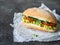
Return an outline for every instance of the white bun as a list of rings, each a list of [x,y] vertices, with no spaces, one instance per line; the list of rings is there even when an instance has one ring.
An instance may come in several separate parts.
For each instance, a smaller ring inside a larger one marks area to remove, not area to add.
[[[55,32],[57,30],[47,30],[46,28],[42,27],[29,23],[30,24],[22,22],[23,25],[29,28],[33,28],[34,29],[43,31],[48,32]]]
[[[29,8],[22,13],[26,16],[30,16],[41,20],[46,20],[53,23],[57,23],[55,16],[48,12],[48,11],[38,8],[34,7],[35,8]]]

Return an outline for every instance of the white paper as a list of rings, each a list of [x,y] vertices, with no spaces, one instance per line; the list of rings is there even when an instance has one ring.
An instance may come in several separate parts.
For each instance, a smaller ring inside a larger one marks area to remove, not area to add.
[[[45,32],[32,29],[26,28],[26,27],[22,25],[22,20],[21,22],[22,17],[22,13],[14,13],[13,23],[15,24],[12,25],[14,29],[13,32],[13,36],[14,42],[22,42],[35,41],[42,41],[46,42],[51,41],[55,41],[60,40],[60,29],[58,27],[58,31],[54,33]],[[51,11],[46,5],[42,4],[41,5],[39,8],[44,8],[42,9],[47,10],[55,15],[58,21],[60,20],[60,16],[56,13],[56,10]],[[60,24],[58,24],[59,25],[60,27]],[[37,38],[36,36],[37,34]]]

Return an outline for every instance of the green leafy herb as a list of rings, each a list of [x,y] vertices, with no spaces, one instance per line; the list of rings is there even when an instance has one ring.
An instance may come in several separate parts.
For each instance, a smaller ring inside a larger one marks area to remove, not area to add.
[[[37,34],[33,34],[33,36],[38,37],[38,35]]]
[[[36,20],[36,24],[38,25],[42,23],[41,22],[40,20]]]

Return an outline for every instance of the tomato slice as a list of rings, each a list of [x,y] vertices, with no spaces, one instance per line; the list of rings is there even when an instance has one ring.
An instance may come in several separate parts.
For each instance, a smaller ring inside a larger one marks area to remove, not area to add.
[[[44,22],[41,23],[48,26],[56,26],[56,24],[49,22],[50,23]]]

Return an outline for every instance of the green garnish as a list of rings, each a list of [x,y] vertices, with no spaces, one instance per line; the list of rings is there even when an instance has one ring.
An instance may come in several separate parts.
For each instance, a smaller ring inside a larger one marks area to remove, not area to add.
[[[33,34],[33,36],[38,37],[38,34]]]
[[[36,19],[36,23],[37,25],[41,24],[41,21],[37,20]]]

